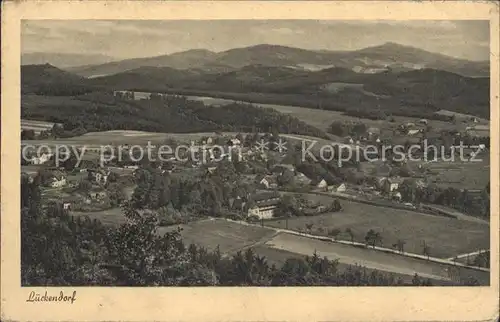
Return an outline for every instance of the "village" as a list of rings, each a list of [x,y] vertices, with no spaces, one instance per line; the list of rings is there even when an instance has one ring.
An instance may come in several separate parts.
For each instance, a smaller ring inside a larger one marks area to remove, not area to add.
[[[417,201],[408,200],[409,186],[423,192],[430,185],[440,185],[439,176],[435,181],[429,180],[433,161],[418,160],[410,161],[405,158],[397,160],[390,153],[388,160],[377,160],[373,162],[348,162],[344,165],[333,167],[324,162],[320,164],[300,160],[300,137],[265,134],[229,134],[216,133],[186,142],[168,140],[171,153],[158,162],[131,161],[134,153],[126,143],[122,149],[114,151],[112,159],[107,156],[104,166],[98,148],[86,148],[86,154],[76,168],[74,160],[56,168],[53,155],[44,154],[23,160],[22,173],[32,179],[40,173],[45,194],[66,209],[81,212],[103,211],[118,207],[121,202],[130,198],[136,188],[135,175],[143,167],[156,168],[163,176],[181,176],[202,177],[213,174],[225,160],[231,160],[237,167],[238,181],[247,183],[252,187],[253,195],[237,196],[229,201],[229,207],[233,210],[238,208],[241,218],[272,219],[277,217],[275,211],[281,203],[281,196],[286,193],[326,194],[338,198],[404,209],[418,209],[423,212],[437,212]],[[407,123],[397,126],[398,135],[392,140],[378,128],[370,127],[355,136],[347,136],[341,144],[359,148],[371,144],[381,148],[385,145],[400,143],[403,137],[406,148],[411,143],[423,146],[423,140],[440,139],[439,135],[427,135],[429,131],[427,120],[423,119],[416,123]],[[485,126],[475,125],[477,118],[462,121],[462,132],[454,130],[448,147],[464,135],[470,138],[469,131],[481,132]],[[488,157],[488,149],[484,143],[478,143],[477,148],[465,150],[468,158],[479,154]],[[331,205],[319,205],[311,205],[318,213],[329,211]],[[289,146],[280,151],[278,143],[283,137],[289,141]],[[483,187],[473,187],[466,190],[470,194],[480,194]],[[259,142],[274,143],[277,148],[263,149]],[[173,152],[171,147],[185,144],[189,148]],[[249,199],[255,200],[249,209]],[[330,143],[334,146],[339,143]]]

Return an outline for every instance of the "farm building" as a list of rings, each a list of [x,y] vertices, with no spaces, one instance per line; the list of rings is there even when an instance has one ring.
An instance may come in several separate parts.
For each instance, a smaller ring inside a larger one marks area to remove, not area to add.
[[[383,182],[382,186],[382,190],[386,193],[390,193],[395,191],[398,190],[399,187],[403,180],[402,178],[386,178]]]
[[[255,216],[261,219],[268,219],[273,217],[275,210],[280,202],[280,198],[279,194],[259,194],[252,198],[254,205],[248,209],[248,216]]]
[[[238,138],[234,138],[230,139],[227,143],[228,146],[238,146],[242,143],[241,142]]]
[[[327,188],[328,186],[328,184],[325,179],[318,179],[311,182],[311,183],[314,187],[319,188]]]
[[[341,193],[346,192],[347,187],[345,183],[342,183],[338,185],[334,185],[328,186],[327,190],[330,192],[337,192]]]

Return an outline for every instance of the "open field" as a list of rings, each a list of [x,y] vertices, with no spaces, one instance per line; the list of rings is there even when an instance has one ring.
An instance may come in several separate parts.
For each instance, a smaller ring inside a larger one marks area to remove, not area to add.
[[[34,130],[35,134],[39,134],[42,131],[49,130],[53,127],[55,123],[33,120],[21,119],[21,129],[24,130]]]
[[[423,277],[441,280],[451,280],[448,271],[453,271],[463,279],[465,279],[471,276],[479,280],[483,285],[489,283],[489,273],[465,268],[451,267],[447,265],[390,254],[380,252],[368,249],[326,242],[288,234],[279,234],[266,243],[266,246],[285,251],[305,255],[309,255],[316,251],[320,257],[325,256],[331,260],[338,259],[340,263],[348,265],[360,265],[368,268],[397,273],[405,275],[412,275],[416,272]]]
[[[473,161],[460,161],[458,155],[454,161],[446,161],[440,160],[433,162],[427,162],[422,160],[414,161],[412,160],[408,161],[408,167],[413,171],[413,176],[418,177],[425,178],[429,184],[434,183],[442,187],[453,187],[457,189],[483,189],[490,180],[490,157],[487,153],[480,153],[476,158],[479,162]],[[375,170],[379,168],[384,164],[381,160],[370,162],[362,162],[360,166],[365,175],[387,175],[383,172],[379,173]],[[428,172],[423,172],[418,169],[419,165]]]
[[[21,172],[24,172],[28,174],[35,174],[39,172],[40,170],[44,168],[44,166],[42,165],[22,165],[21,168]]]
[[[485,154],[480,154],[477,158],[482,158],[483,160],[479,162],[432,162],[425,164],[425,168],[432,172],[426,175],[426,178],[431,182],[443,186],[450,186],[459,189],[484,189],[484,188],[490,180],[490,168],[489,155]]]
[[[94,212],[80,212],[72,211],[70,214],[74,216],[82,216],[80,217],[88,216],[92,220],[97,219],[105,225],[109,225],[116,226],[120,225],[126,222],[126,219],[121,208],[115,208],[107,210]]]
[[[247,226],[236,223],[216,219],[214,220],[204,220],[190,223],[185,225],[162,227],[159,230],[159,234],[176,229],[181,226],[182,230],[181,234],[186,244],[194,243],[213,251],[218,245],[221,253],[233,253],[244,248],[252,246],[257,243],[264,242],[273,236],[276,233],[271,229],[252,226]]]
[[[339,269],[346,269],[350,265],[359,265],[366,266],[368,270],[373,269],[396,273],[396,277],[400,275],[405,275],[404,280],[409,282],[416,271],[420,276],[447,282],[449,275],[444,269],[448,266],[422,260],[412,259],[397,255],[384,253],[368,249],[325,242],[283,233],[276,234],[273,230],[255,226],[249,226],[217,219],[194,222],[184,225],[164,227],[159,229],[159,233],[175,230],[178,226],[182,228],[181,234],[186,243],[194,243],[211,250],[219,246],[221,252],[225,254],[233,254],[239,250],[244,250],[251,247],[258,254],[266,257],[271,264],[280,264],[290,257],[301,257],[313,254],[316,249],[320,256],[327,256],[330,260],[339,259]],[[465,269],[461,269],[461,275],[465,277],[471,275],[485,283],[488,281],[488,273]]]
[[[337,238],[344,240],[350,240],[350,236],[344,232],[348,227],[354,232],[354,241],[363,242],[367,231],[371,229],[380,232],[384,247],[390,247],[400,239],[406,242],[404,248],[406,252],[422,254],[423,242],[430,247],[430,255],[434,257],[448,258],[460,254],[474,251],[478,249],[484,249],[489,247],[489,225],[476,222],[472,222],[437,216],[421,214],[409,211],[374,206],[345,200],[341,200],[342,212],[324,214],[316,216],[289,218],[288,223],[288,229],[306,231],[306,224],[313,224],[312,233],[319,234],[318,229],[324,232],[333,229],[339,229],[343,232]],[[265,226],[280,228],[286,228],[286,220],[266,221]]]
[[[288,258],[304,258],[307,256],[311,256],[311,254],[303,255],[295,253],[281,249],[271,247],[267,245],[260,245],[253,248],[254,251],[260,256],[264,256],[269,264],[274,264],[278,266],[282,265]],[[384,273],[393,275],[396,281],[399,277],[406,283],[411,284],[414,274],[399,274],[397,273],[384,271]],[[453,285],[452,282],[441,279],[441,275],[438,279],[431,279],[433,285],[442,286]],[[337,265],[339,271],[341,272],[346,270],[350,268],[355,268],[356,265],[345,264],[340,262]],[[365,267],[366,274],[369,274],[374,270],[369,268]]]
[[[332,260],[339,259],[339,270],[347,269],[352,265],[366,266],[368,274],[372,269],[393,273],[396,278],[401,276],[405,282],[409,282],[416,271],[422,277],[431,278],[436,284],[445,285],[451,283],[449,273],[444,269],[448,266],[381,252],[363,248],[326,242],[284,233],[277,234],[274,230],[263,227],[243,225],[218,219],[208,219],[181,225],[177,225],[159,228],[157,233],[164,233],[181,228],[181,234],[186,244],[194,243],[209,250],[214,250],[218,247],[223,254],[230,255],[234,254],[238,251],[253,248],[256,253],[266,258],[270,264],[281,264],[288,258],[310,256],[316,251],[320,257],[325,256]],[[91,219],[99,219],[105,224],[116,225],[124,223],[125,219],[118,207],[110,210],[90,213],[80,212],[71,212],[77,216],[87,216]],[[473,276],[483,284],[487,284],[489,277],[488,273],[461,268],[450,268],[459,272],[460,276],[464,278]]]
[[[204,137],[209,136],[214,137],[218,135],[214,132],[178,133],[164,133],[124,130],[111,130],[113,131],[90,132],[83,135],[69,138],[59,139],[51,139],[23,141],[22,144],[27,144],[36,146],[45,145],[51,146],[62,145],[86,146],[88,148],[97,148],[108,145],[114,146],[121,145],[139,145],[146,146],[149,141],[152,144],[165,144],[168,139],[174,140],[184,144],[188,144],[192,141],[197,141]],[[331,140],[302,135],[280,134],[286,140],[298,144],[305,142],[305,147],[308,148],[312,141],[316,141],[311,151],[319,150],[323,145],[329,145],[332,143],[340,143],[341,138],[331,135]],[[243,135],[249,134],[244,132],[220,132],[225,136],[234,136],[240,133]]]
[[[184,142],[188,142],[191,140],[197,140],[205,136],[214,136],[215,132],[182,133],[163,133],[136,131],[117,130],[112,131],[94,132],[90,132],[80,136],[63,139],[31,140],[25,142],[34,145],[39,145],[43,144],[50,145],[78,145],[92,147],[97,147],[105,145],[112,145],[114,146],[122,144],[135,145],[147,145],[148,141],[152,144],[160,144],[165,143],[165,140],[170,139],[178,140]]]
[[[490,123],[489,120],[478,117],[476,117],[472,115],[455,112],[446,110],[440,110],[435,113],[437,114],[449,116],[454,116],[458,119],[464,119],[469,120],[472,118],[476,118],[476,119],[478,122],[478,124],[488,124]]]
[[[245,103],[268,108],[272,108],[282,113],[294,116],[305,122],[322,130],[328,130],[331,123],[335,121],[348,122],[361,122],[370,127],[377,127],[381,129],[395,129],[399,123],[414,122],[418,122],[418,118],[395,116],[394,115],[395,123],[390,123],[385,120],[374,120],[366,119],[344,115],[343,112],[308,108],[304,107],[286,105],[266,104],[255,103],[236,101],[241,103]],[[216,98],[204,96],[189,96],[188,94],[187,99],[201,101],[207,105],[226,105],[234,102],[236,100]],[[428,120],[430,126],[435,129],[448,129],[455,128],[458,126],[451,123],[437,120]],[[341,84],[337,83],[333,87],[342,87]]]
[[[395,123],[390,123],[385,120],[374,120],[366,119],[345,115],[341,112],[287,105],[254,103],[237,100],[220,98],[207,96],[183,95],[190,100],[199,101],[208,106],[216,106],[227,105],[236,102],[250,104],[267,108],[271,108],[285,114],[289,114],[296,117],[305,122],[322,130],[328,130],[331,123],[335,121],[348,122],[361,122],[370,127],[377,127],[381,129],[391,130],[396,128],[398,124],[409,122],[417,122],[419,118],[394,116]],[[452,129],[462,125],[456,125],[451,123],[437,120],[428,120],[430,126],[435,129]],[[330,83],[329,88],[335,90],[340,90],[346,87],[359,87],[359,84]],[[151,93],[141,92],[136,92],[136,99],[140,99],[148,97]]]

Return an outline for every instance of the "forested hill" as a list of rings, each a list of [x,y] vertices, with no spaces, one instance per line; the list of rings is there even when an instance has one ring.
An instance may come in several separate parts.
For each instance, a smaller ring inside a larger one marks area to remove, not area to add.
[[[180,96],[154,96],[150,99],[134,101],[116,97],[109,93],[94,92],[74,97],[58,97],[45,100],[35,95],[25,95],[21,108],[23,118],[42,120],[64,124],[64,136],[71,136],[80,135],[86,132],[114,130],[135,130],[155,132],[177,132],[175,133],[224,131],[239,132],[251,132],[255,131],[272,133],[276,132],[306,135],[324,138],[328,138],[326,133],[301,121],[295,117],[280,113],[273,109],[244,104],[233,104],[221,107],[206,107],[203,103],[189,100]]]
[[[52,96],[73,96],[96,91],[129,90],[170,93],[189,93],[193,95],[214,96],[259,103],[290,105],[346,112],[351,115],[376,119],[384,119],[392,115],[434,118],[442,117],[434,113],[442,109],[489,118],[489,77],[468,77],[437,69],[423,69],[408,71],[390,70],[378,73],[358,73],[346,68],[336,67],[315,71],[300,70],[292,68],[261,65],[252,65],[229,71],[221,72],[205,71],[198,69],[179,70],[169,67],[142,67],[113,75],[87,79],[61,70],[49,65],[22,65],[22,93]]]

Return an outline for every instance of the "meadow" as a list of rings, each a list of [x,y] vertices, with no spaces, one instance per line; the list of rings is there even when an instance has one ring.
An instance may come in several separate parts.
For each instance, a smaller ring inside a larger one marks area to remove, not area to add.
[[[209,250],[214,250],[219,247],[221,253],[232,254],[244,248],[251,247],[258,243],[262,243],[269,239],[275,234],[274,230],[266,228],[253,226],[249,226],[223,220],[213,219],[208,219],[181,225],[177,225],[159,228],[158,233],[160,234],[177,229],[179,227],[182,229],[181,234],[186,244],[194,243],[203,247]]]
[[[452,267],[448,265],[386,253],[381,252],[365,248],[356,247],[317,240],[299,236],[283,233],[276,236],[267,242],[265,246],[271,248],[296,254],[309,255],[315,252],[321,257],[325,256],[332,260],[337,259],[341,264],[348,265],[358,265],[373,269],[407,275],[412,275],[416,272],[420,276],[432,279],[450,281],[449,271],[453,270],[458,275],[463,279],[470,277],[474,277],[484,285],[489,284],[489,273],[465,268]]]
[[[484,189],[490,180],[490,162],[488,154],[480,154],[477,159],[481,156],[481,162],[464,161],[446,162],[442,161],[426,163],[424,167],[430,171],[426,176],[429,181],[443,187],[453,187],[459,189]]]
[[[354,233],[354,241],[363,242],[367,232],[372,229],[381,234],[383,246],[390,248],[400,240],[405,241],[404,252],[422,254],[424,241],[429,248],[431,256],[436,257],[447,258],[481,249],[489,248],[489,225],[485,223],[467,221],[444,217],[422,214],[410,211],[374,206],[341,199],[343,210],[339,212],[306,217],[293,217],[288,220],[288,229],[299,231],[307,231],[306,225],[312,224],[311,233],[325,235],[329,230],[338,229],[342,232],[337,237],[342,240],[350,240],[350,236],[345,231],[348,227]],[[266,227],[286,228],[286,219],[265,222]]]
[[[88,217],[92,220],[96,219],[100,221],[105,225],[118,226],[126,222],[126,218],[123,214],[123,210],[120,208],[113,208],[107,210],[91,212],[82,212],[72,211],[70,215],[81,217]]]
[[[287,259],[291,258],[298,259],[303,259],[307,256],[311,256],[310,254],[304,255],[292,252],[277,248],[271,247],[267,245],[260,245],[253,248],[254,251],[260,256],[264,256],[268,263],[277,265],[278,266],[283,265]],[[411,284],[414,274],[401,274],[393,272],[388,272],[384,271],[384,272],[392,275],[396,279],[401,279],[405,283]],[[453,283],[442,278],[442,276],[438,276],[438,278],[431,278],[433,285],[446,286],[453,285]],[[340,272],[355,268],[360,265],[354,265],[337,262],[337,268],[339,272]],[[364,267],[365,274],[369,274],[375,269]]]
[[[292,115],[309,124],[327,132],[329,127],[334,121],[347,122],[352,122],[356,123],[361,122],[365,124],[369,127],[376,127],[382,130],[392,130],[396,128],[398,124],[411,122],[415,123],[419,121],[419,118],[398,116],[394,116],[394,122],[389,122],[386,120],[373,120],[345,115],[343,112],[309,108],[289,105],[266,104],[245,102],[238,101],[236,102],[246,103],[258,106],[275,109],[279,112]],[[189,99],[201,101],[208,106],[225,105],[233,103],[237,100],[216,98],[204,96],[187,96]],[[428,124],[435,129],[449,129],[457,127],[453,123],[436,120],[428,120]],[[335,89],[343,84],[335,84]]]
[[[55,123],[33,120],[21,119],[21,129],[24,130],[32,130],[36,133],[34,134],[38,134],[42,131],[51,130]]]

